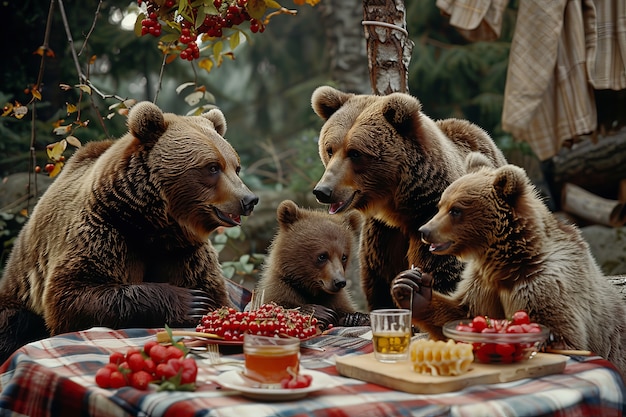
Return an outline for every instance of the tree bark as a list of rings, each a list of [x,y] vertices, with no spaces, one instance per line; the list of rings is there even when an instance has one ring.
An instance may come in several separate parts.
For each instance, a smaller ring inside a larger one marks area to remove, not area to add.
[[[410,59],[414,44],[410,38],[406,29],[406,9],[403,0],[363,0],[364,19],[363,23],[366,41],[370,80],[373,92],[377,95],[385,95],[395,92],[409,93],[408,80],[408,71]]]
[[[319,10],[322,17],[321,21],[324,26],[331,68],[330,69],[331,76],[337,87],[342,90],[362,94],[369,92],[369,78],[366,45],[361,27],[361,21],[363,17],[362,0],[329,0],[318,3]]]

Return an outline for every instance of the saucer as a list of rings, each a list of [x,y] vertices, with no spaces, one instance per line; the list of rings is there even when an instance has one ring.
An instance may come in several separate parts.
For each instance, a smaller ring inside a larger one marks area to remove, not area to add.
[[[251,399],[262,401],[283,401],[299,399],[304,397],[311,393],[321,389],[330,388],[337,384],[330,375],[318,371],[302,369],[300,373],[312,376],[313,378],[310,386],[303,388],[294,389],[272,388],[265,388],[253,387],[244,378],[241,374],[241,370],[232,370],[223,373],[213,379],[222,387],[239,391],[242,395]]]

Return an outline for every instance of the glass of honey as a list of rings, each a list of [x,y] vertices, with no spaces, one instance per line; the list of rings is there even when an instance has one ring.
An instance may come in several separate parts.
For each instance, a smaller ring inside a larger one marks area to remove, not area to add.
[[[300,352],[300,339],[293,337],[274,337],[246,334],[244,337],[244,357],[245,367],[244,372],[245,376],[260,383],[262,385],[271,385],[280,384],[281,380],[290,376],[299,372]]]
[[[404,360],[408,360],[409,346],[412,332],[411,311],[407,309],[379,309],[370,312],[370,319],[372,330],[374,355],[377,360],[381,362],[391,363]]]

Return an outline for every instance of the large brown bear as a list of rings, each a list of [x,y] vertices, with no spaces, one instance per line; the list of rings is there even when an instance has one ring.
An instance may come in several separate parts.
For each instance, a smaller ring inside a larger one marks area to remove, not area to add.
[[[4,360],[18,347],[37,338],[97,326],[107,326],[112,328],[174,326],[193,327],[205,311],[229,304],[225,280],[221,274],[217,254],[209,242],[209,234],[219,226],[240,226],[240,216],[250,214],[259,200],[239,179],[240,160],[232,146],[222,137],[226,129],[225,117],[217,108],[200,116],[188,117],[165,113],[152,103],[142,102],[131,108],[128,118],[129,132],[119,140],[90,143],[78,150],[40,200],[17,238],[0,283],[0,360]]]
[[[278,229],[268,250],[268,255],[264,263],[262,274],[256,288],[259,294],[263,294],[263,302],[273,302],[288,308],[307,307],[315,309],[316,316],[326,324],[369,324],[366,315],[358,314],[347,287],[347,274],[351,266],[351,258],[361,222],[360,216],[355,212],[345,215],[334,216],[320,210],[304,209],[291,200],[284,200],[277,208]]]
[[[466,121],[454,119],[448,119],[435,122],[423,113],[420,102],[410,95],[398,93],[382,96],[349,94],[329,87],[320,87],[312,94],[312,108],[325,122],[321,130],[319,141],[319,152],[326,172],[312,191],[320,203],[330,204],[329,213],[335,213],[355,209],[365,215],[365,223],[362,231],[360,259],[362,284],[370,309],[390,307],[394,306],[390,291],[391,280],[401,271],[413,265],[433,274],[436,288],[444,293],[455,289],[462,267],[461,263],[452,256],[435,257],[420,239],[419,227],[435,214],[437,201],[445,188],[465,172],[464,157],[470,151],[482,152],[496,166],[506,163],[504,156],[484,130]]]
[[[562,223],[549,211],[523,169],[513,165],[507,165],[499,168],[483,167],[456,180],[442,195],[437,214],[419,230],[432,253],[438,256],[453,255],[466,262],[463,278],[454,294],[444,295],[430,289],[430,275],[416,270],[405,271],[394,279],[392,291],[398,305],[408,309],[413,290],[413,316],[415,324],[435,338],[443,338],[441,328],[447,321],[483,315],[495,318],[510,318],[516,310],[526,310],[533,320],[549,327],[557,342],[567,349],[590,350],[613,362],[626,377],[626,304],[602,274],[577,226]]]

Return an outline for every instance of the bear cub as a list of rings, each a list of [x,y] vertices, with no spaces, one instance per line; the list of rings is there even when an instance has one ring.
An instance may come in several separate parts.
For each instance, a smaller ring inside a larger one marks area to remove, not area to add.
[[[358,314],[348,289],[346,276],[351,266],[351,255],[357,238],[361,220],[357,212],[344,216],[334,216],[320,210],[304,209],[291,200],[285,200],[278,205],[277,212],[278,229],[270,245],[261,276],[256,289],[263,297],[263,303],[274,302],[287,308],[310,307],[316,309],[316,316],[323,322],[346,325],[368,324],[367,317],[363,314]]]
[[[448,296],[431,289],[432,276],[415,269],[399,274],[393,281],[393,295],[397,305],[409,308],[410,291],[413,291],[413,316],[415,324],[435,338],[444,338],[440,328],[448,321],[483,315],[496,318],[510,318],[516,310],[526,310],[531,319],[548,327],[560,347],[567,349],[589,350],[612,362],[626,378],[626,305],[599,268],[579,230],[575,225],[563,223],[549,211],[523,169],[512,164],[497,168],[481,166],[481,158],[470,153],[467,164],[475,170],[454,182],[444,191],[438,206],[438,213],[419,230],[434,255],[453,255],[466,262],[463,277],[456,292]]]

